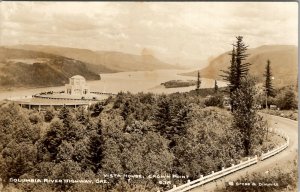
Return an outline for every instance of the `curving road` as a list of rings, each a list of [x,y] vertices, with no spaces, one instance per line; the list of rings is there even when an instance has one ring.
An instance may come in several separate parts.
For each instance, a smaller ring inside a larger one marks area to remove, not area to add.
[[[278,154],[263,161],[259,161],[257,164],[236,172],[212,182],[208,183],[204,185],[191,190],[191,192],[209,192],[213,191],[218,188],[220,189],[225,187],[225,183],[230,181],[234,181],[241,177],[246,175],[248,173],[250,174],[254,172],[259,172],[272,171],[272,168],[276,165],[283,167],[297,155],[298,155],[298,121],[296,121],[276,116],[270,115],[264,115],[268,120],[269,124],[271,128],[276,128],[284,130],[288,135],[290,139],[290,144],[288,148]]]

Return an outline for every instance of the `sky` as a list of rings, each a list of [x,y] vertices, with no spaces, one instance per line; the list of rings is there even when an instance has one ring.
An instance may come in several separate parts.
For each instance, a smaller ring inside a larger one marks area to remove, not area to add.
[[[0,13],[0,45],[34,44],[62,46],[95,50],[118,51],[134,54],[150,54],[169,63],[196,67],[205,65],[213,58],[231,49],[237,35],[242,35],[246,44],[251,48],[269,44],[283,44],[298,45],[298,4],[294,2],[6,2],[2,1]]]

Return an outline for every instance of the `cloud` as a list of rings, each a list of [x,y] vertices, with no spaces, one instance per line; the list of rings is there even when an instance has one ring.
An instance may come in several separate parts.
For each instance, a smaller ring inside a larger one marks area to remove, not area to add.
[[[245,36],[246,44],[255,47],[265,44],[298,44],[298,5],[294,2],[1,2],[1,43],[6,44],[24,43],[29,44],[48,44],[100,50],[112,50],[140,54],[144,48],[151,50],[155,55],[168,62],[175,63],[180,62],[189,65],[197,65],[213,55],[217,55],[229,50],[237,35]]]

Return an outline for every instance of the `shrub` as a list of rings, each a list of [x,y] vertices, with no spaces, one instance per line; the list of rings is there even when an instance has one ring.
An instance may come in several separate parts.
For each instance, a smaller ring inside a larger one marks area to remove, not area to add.
[[[241,191],[254,192],[258,191],[263,192],[270,192],[293,191],[297,191],[297,163],[296,156],[293,161],[288,161],[284,168],[274,167],[266,172],[262,173],[257,173],[247,174],[246,176],[242,177],[235,182],[233,182],[233,186],[229,185],[222,189],[216,190],[214,191],[221,192],[239,192]],[[278,186],[259,186],[259,183],[264,183],[273,184],[277,182]],[[235,183],[248,183],[252,184],[250,186],[242,185],[237,186]],[[256,186],[252,185],[256,184]]]
[[[29,116],[29,119],[32,124],[37,124],[41,122],[43,122],[43,117],[37,112],[33,113],[32,112]]]
[[[52,107],[51,107],[47,108],[47,109],[44,116],[45,122],[50,122],[55,116],[55,109]]]
[[[224,100],[222,95],[218,94],[213,96],[212,96],[206,99],[204,103],[206,106],[214,106],[218,107],[223,108],[223,102]]]
[[[296,109],[297,107],[296,95],[294,91],[293,91],[291,87],[289,87],[287,88],[282,90],[276,97],[276,105],[282,110]]]

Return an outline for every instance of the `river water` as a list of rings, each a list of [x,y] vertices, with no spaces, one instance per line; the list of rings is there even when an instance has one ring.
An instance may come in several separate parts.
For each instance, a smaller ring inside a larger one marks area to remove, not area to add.
[[[161,83],[172,80],[196,80],[196,77],[184,76],[178,74],[189,72],[194,70],[192,69],[188,70],[162,70],[146,71],[124,72],[104,74],[101,74],[101,80],[93,81],[88,81],[87,83],[90,87],[91,91],[100,92],[113,93],[117,93],[121,91],[126,92],[128,91],[134,93],[142,92],[163,93],[170,94],[168,93],[182,92],[186,92],[195,89],[195,86],[186,87],[178,88],[164,88],[164,86],[160,85]],[[19,97],[36,94],[41,92],[50,91],[60,91],[64,90],[64,86],[57,87],[38,88],[30,89],[26,89],[0,92],[0,100],[15,97]],[[214,80],[210,79],[201,78],[201,88],[210,88],[214,87]],[[218,86],[221,87],[227,84],[224,82],[218,81]]]

